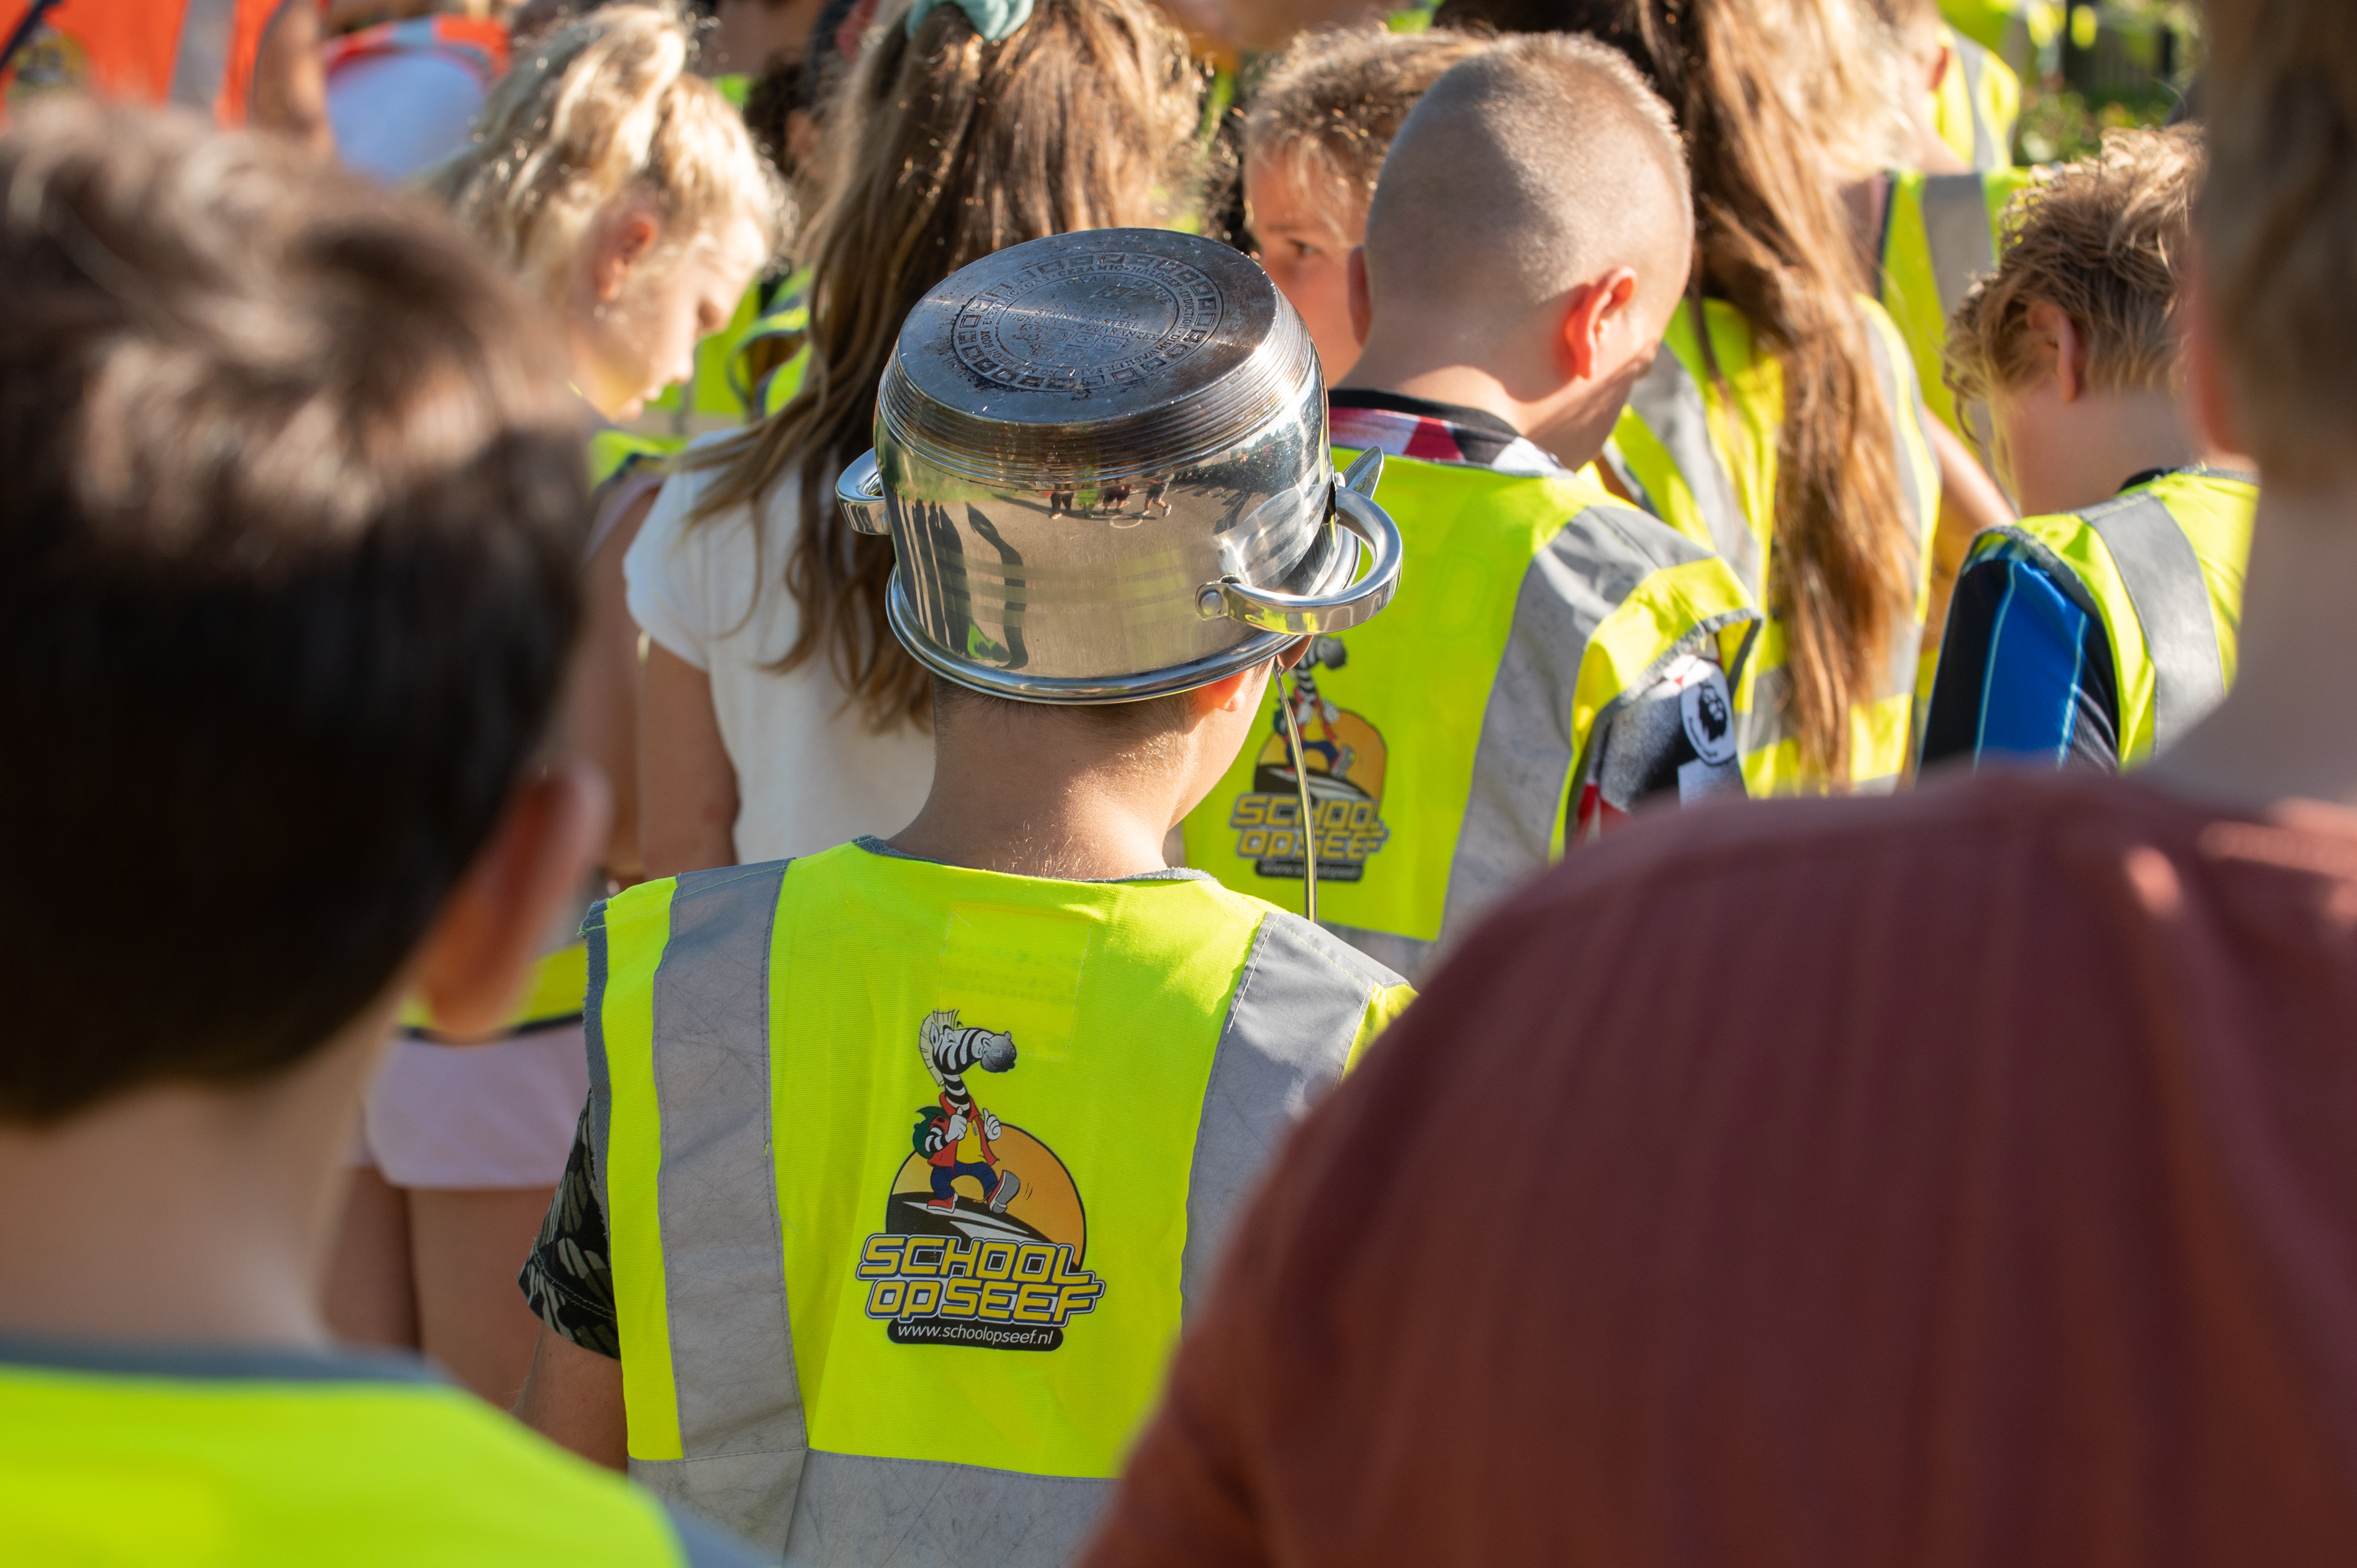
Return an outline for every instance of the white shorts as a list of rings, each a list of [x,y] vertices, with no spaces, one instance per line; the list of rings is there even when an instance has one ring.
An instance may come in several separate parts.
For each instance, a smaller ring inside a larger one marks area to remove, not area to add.
[[[361,1139],[352,1164],[375,1166],[388,1183],[399,1187],[462,1189],[551,1187],[563,1175],[588,1086],[583,1029],[578,1024],[534,1032],[482,1046],[447,1046],[405,1038],[397,1041],[364,1101]]]

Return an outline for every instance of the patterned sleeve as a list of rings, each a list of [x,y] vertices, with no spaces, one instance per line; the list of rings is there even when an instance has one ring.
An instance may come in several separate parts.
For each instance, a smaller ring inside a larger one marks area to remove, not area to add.
[[[2101,622],[2059,585],[2041,564],[2008,539],[1976,548],[1955,587],[1923,733],[1922,767],[1964,757],[1974,768],[2006,764],[2118,771],[2116,690],[2108,639]]]
[[[1643,809],[1664,804],[1686,804],[1709,796],[1745,793],[1733,725],[1731,691],[1712,635],[1704,632],[1665,662],[1644,688],[1631,692],[1599,721],[1588,764],[1576,789],[1567,840],[1581,843]]]
[[[587,1350],[619,1360],[620,1355],[605,1217],[602,1211],[589,1144],[586,1106],[566,1165],[541,1230],[517,1280],[530,1307],[552,1331]]]

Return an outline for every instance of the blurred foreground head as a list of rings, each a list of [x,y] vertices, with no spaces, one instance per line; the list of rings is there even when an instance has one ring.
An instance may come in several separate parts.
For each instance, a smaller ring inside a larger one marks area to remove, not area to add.
[[[310,164],[294,150],[181,119],[63,101],[23,116],[0,145],[0,813],[18,894],[0,903],[12,1025],[0,1047],[0,1120],[49,1122],[147,1082],[258,1079],[300,1058],[382,993],[490,832],[548,719],[575,619],[575,533],[586,505],[580,435],[557,345],[538,336],[537,313],[434,211]]]
[[[2233,401],[2231,437],[2258,463],[2270,487],[2317,488],[2357,478],[2357,8],[2341,0],[2214,0],[2208,9],[2209,59],[2203,80],[2212,170],[2197,215],[2214,340]]]

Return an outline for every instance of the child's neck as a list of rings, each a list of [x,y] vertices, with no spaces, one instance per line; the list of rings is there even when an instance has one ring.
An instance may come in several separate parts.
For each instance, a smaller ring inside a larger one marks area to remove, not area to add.
[[[1508,379],[1475,362],[1455,344],[1388,338],[1379,325],[1341,385],[1480,410],[1493,414],[1566,467],[1577,469],[1596,459],[1602,448],[1602,437],[1576,399],[1566,403],[1560,381],[1534,388],[1544,395],[1536,403],[1516,397]]]
[[[144,1088],[46,1130],[0,1124],[0,1334],[124,1341],[325,1346],[329,1340],[317,1304],[361,1095],[392,1023],[390,1007],[380,1010],[286,1075],[254,1088],[222,1090],[176,1085]]]
[[[1093,743],[1070,727],[969,718],[937,735],[934,787],[919,816],[889,841],[894,849],[926,859],[1005,874],[1075,880],[1108,880],[1166,869],[1164,842],[1179,811],[1183,775],[1167,753],[1185,750],[1189,736],[1171,736],[1141,747]]]
[[[2298,492],[2278,484],[2262,489],[2245,582],[2235,684],[2222,703],[2148,770],[2147,777],[2187,794],[2249,806],[2302,798],[2357,808],[2357,643],[2347,636],[2347,585],[2357,579],[2357,476],[2334,487]]]

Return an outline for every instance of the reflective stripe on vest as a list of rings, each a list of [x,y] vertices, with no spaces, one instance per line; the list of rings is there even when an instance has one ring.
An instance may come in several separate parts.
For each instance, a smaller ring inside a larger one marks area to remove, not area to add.
[[[13,61],[0,62],[0,117],[41,92],[60,89],[91,91],[136,101],[177,104],[234,124],[244,121],[254,50],[279,0],[70,0],[45,14]],[[0,35],[11,35],[27,12],[27,0],[0,5]]]
[[[2222,470],[2191,469],[2173,473],[2083,514],[2031,518],[1993,533],[2020,544],[2036,556],[2060,588],[2104,626],[2112,653],[2117,702],[2117,755],[2124,768],[2141,764],[2179,738],[2220,702],[2233,678],[2243,582],[2258,490],[2254,477]],[[1974,560],[1997,545],[1992,538],[1975,546]]]
[[[662,1493],[800,1563],[1063,1563],[1084,1539],[1227,1231],[1293,1119],[1407,1000],[1405,987],[1322,932],[1185,873],[1111,885],[1049,882],[938,866],[851,844],[804,860],[703,872],[629,890],[590,916],[592,1143],[608,1219],[632,1473]],[[962,1141],[945,1133],[953,1103],[972,1112]]]
[[[1705,648],[1734,678],[1759,612],[1723,563],[1695,542],[1571,474],[1525,475],[1392,456],[1376,496],[1399,525],[1405,550],[1399,593],[1378,623],[1316,642],[1291,677],[1317,802],[1320,913],[1326,928],[1390,968],[1417,978],[1437,945],[1476,919],[1496,897],[1561,855],[1579,783],[1616,706],[1680,654]],[[1304,832],[1274,682],[1252,741],[1184,825],[1188,861],[1235,889],[1300,909]]]
[[[91,1341],[49,1365],[14,1351],[0,1369],[0,1559],[16,1568],[48,1564],[432,1564],[436,1568],[509,1568],[519,1563],[562,1563],[571,1568],[693,1568],[697,1559],[656,1499],[548,1443],[418,1363],[414,1373],[258,1348],[101,1349]]]
[[[1879,268],[1879,297],[1903,335],[1915,365],[1921,393],[1932,414],[1958,434],[1989,450],[1990,435],[1986,410],[1975,407],[1968,421],[1961,414],[1943,375],[1947,335],[1955,312],[1979,278],[1996,271],[1998,226],[2007,204],[2033,177],[2024,170],[1933,176],[1905,170],[1892,176]]]
[[[1771,577],[1777,457],[1784,410],[1781,370],[1773,357],[1758,353],[1749,323],[1727,303],[1707,299],[1703,306],[1720,376],[1709,378],[1693,327],[1693,302],[1683,303],[1641,388],[1651,384],[1654,396],[1633,397],[1615,429],[1614,454],[1660,516],[1681,532],[1726,552],[1721,540],[1748,541],[1761,563],[1746,587]],[[1888,673],[1875,699],[1853,706],[1849,788],[1868,790],[1894,787],[1910,757],[1915,694],[1926,677],[1919,635],[1929,606],[1932,532],[1937,524],[1940,478],[1912,359],[1895,324],[1880,306],[1861,298],[1866,341],[1893,426],[1892,459],[1915,556],[1910,567],[1917,587],[1911,622],[1897,628]],[[1747,790],[1755,795],[1785,794],[1822,788],[1801,770],[1797,738],[1789,726],[1784,628],[1771,617],[1737,683],[1737,714]],[[1669,435],[1652,424],[1663,417]]]

